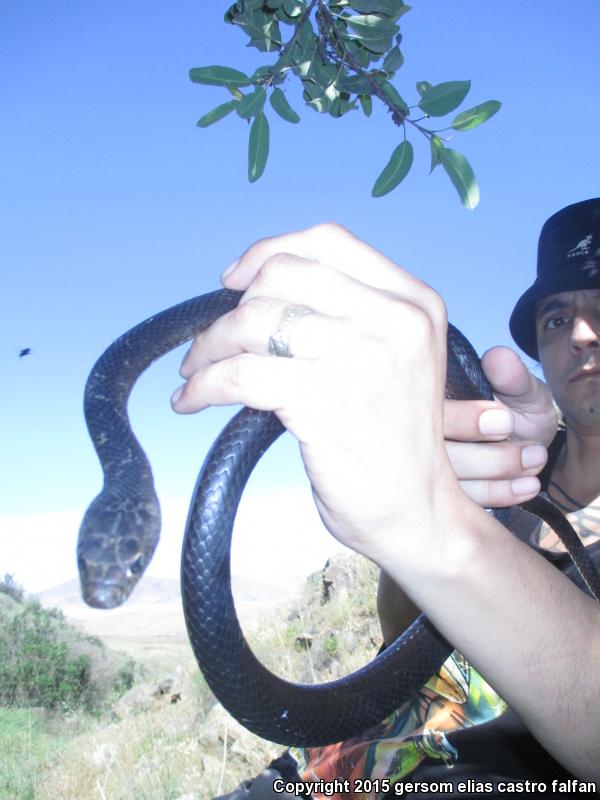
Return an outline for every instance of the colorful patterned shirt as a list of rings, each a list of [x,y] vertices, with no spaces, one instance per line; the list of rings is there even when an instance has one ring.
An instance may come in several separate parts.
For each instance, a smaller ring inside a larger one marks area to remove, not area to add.
[[[315,794],[314,798],[332,798],[336,800],[373,800],[394,795],[394,785],[405,780],[420,780],[423,775],[443,780],[452,775],[463,780],[473,776],[483,780],[500,776],[525,777],[548,773],[552,778],[570,777],[536,742],[519,719],[486,681],[456,650],[448,658],[439,671],[411,698],[382,722],[355,738],[321,748],[290,748],[301,779],[305,782],[347,780],[344,794]],[[542,553],[584,590],[584,586],[561,542],[547,525],[518,508],[511,509],[507,525],[513,533]],[[577,504],[569,497],[561,498],[558,488],[549,481],[552,466],[564,441],[562,433],[553,444],[551,460],[542,476],[543,484],[554,502],[560,505],[586,546],[596,565],[600,569],[600,499],[586,508],[571,509]]]

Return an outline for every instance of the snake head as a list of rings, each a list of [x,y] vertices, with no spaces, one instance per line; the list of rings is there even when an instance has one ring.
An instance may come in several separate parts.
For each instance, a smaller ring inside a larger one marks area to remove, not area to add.
[[[158,542],[160,529],[160,510],[156,496],[135,501],[128,498],[119,498],[103,492],[91,503],[83,519],[79,534],[77,556],[82,595],[85,602],[92,607],[108,609],[120,606],[129,596],[150,562]]]

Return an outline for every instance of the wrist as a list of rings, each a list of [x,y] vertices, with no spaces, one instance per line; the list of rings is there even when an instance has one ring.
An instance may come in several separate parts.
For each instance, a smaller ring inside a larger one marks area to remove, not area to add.
[[[467,496],[456,481],[452,480],[444,489],[439,485],[429,499],[414,505],[412,511],[399,519],[394,527],[369,541],[369,551],[364,554],[372,560],[397,584],[401,586],[418,606],[424,605],[418,598],[433,582],[437,586],[455,586],[457,581],[464,580],[465,566],[476,562],[484,542],[481,533],[489,523],[490,518],[486,511]]]

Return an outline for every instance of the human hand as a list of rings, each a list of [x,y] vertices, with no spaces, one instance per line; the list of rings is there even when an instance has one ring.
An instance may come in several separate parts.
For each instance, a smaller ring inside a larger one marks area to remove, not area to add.
[[[482,359],[482,365],[497,401],[467,401],[445,400],[444,429],[448,454],[454,470],[464,491],[483,507],[502,507],[525,502],[539,493],[540,485],[536,476],[544,466],[547,455],[546,447],[551,443],[557,428],[557,418],[549,387],[529,371],[515,352],[506,347],[495,347],[485,353]]]
[[[330,532],[347,545],[375,559],[385,550],[385,540],[397,543],[399,526],[430,531],[437,527],[428,523],[429,514],[443,513],[444,499],[454,492],[466,500],[450,467],[443,441],[443,408],[445,377],[446,316],[442,299],[429,287],[341,227],[328,225],[260,241],[250,247],[223,281],[228,288],[246,291],[238,308],[220,318],[195,340],[180,370],[186,382],[172,400],[174,410],[189,414],[210,405],[237,403],[275,412],[287,429],[297,438],[319,511]],[[269,337],[275,332],[286,309],[300,304],[313,310],[289,328],[293,358],[280,358],[269,355]]]

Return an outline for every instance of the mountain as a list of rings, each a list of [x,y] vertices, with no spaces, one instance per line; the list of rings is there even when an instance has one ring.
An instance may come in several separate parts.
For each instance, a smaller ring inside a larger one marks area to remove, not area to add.
[[[188,640],[182,606],[179,580],[144,576],[124,605],[118,608],[106,610],[90,608],[81,599],[79,580],[74,579],[39,593],[38,597],[42,606],[59,608],[68,619],[79,624],[86,633],[100,637],[110,646],[127,650],[138,657],[142,651],[188,648]],[[262,617],[288,596],[282,589],[246,577],[232,576],[232,587],[238,616],[244,630],[253,629]]]
[[[129,608],[142,605],[157,604],[181,604],[180,582],[176,579],[145,576],[138,583],[124,607]],[[82,601],[79,580],[76,578],[38,593],[39,601],[46,607],[59,607],[66,615],[87,616],[88,610],[96,614],[96,609],[91,609]],[[243,606],[254,603],[265,604],[278,602],[287,597],[286,592],[279,587],[243,576],[233,575],[232,580],[232,589],[236,604]]]
[[[179,582],[175,579],[165,578],[144,577],[135,588],[127,603],[128,607],[144,604],[159,603],[181,603],[181,598]],[[38,594],[40,602],[47,607],[53,606],[60,608],[67,616],[72,614],[79,615],[89,608],[82,602],[79,579],[74,579],[50,588]]]

